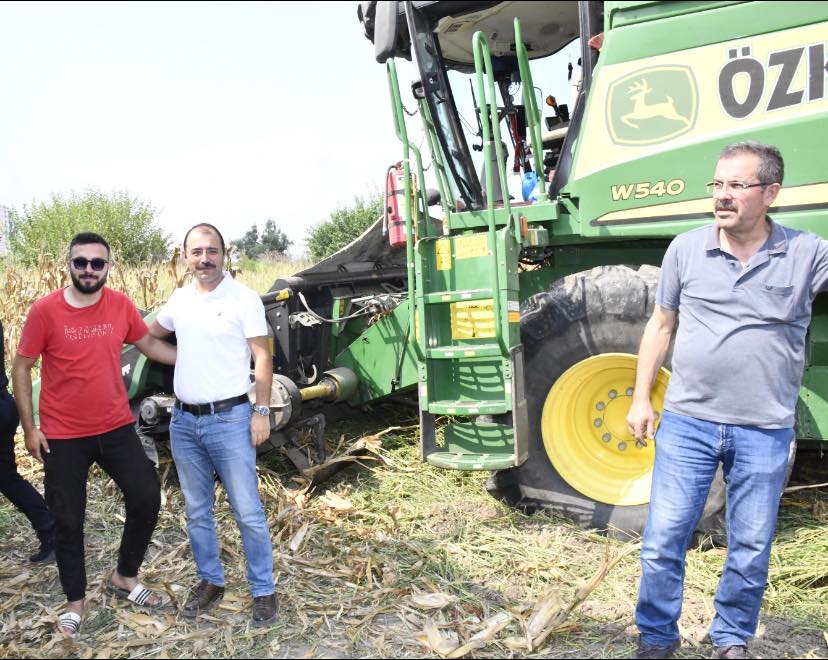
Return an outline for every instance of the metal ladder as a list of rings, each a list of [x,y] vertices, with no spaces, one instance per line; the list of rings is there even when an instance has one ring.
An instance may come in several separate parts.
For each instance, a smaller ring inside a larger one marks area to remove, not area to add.
[[[496,175],[505,193],[502,206],[490,203],[483,211],[458,213],[448,211],[452,206],[444,163],[432,130],[427,131],[443,206],[447,213],[443,235],[435,235],[428,219],[424,192],[406,206],[406,221],[411,333],[418,362],[418,391],[420,407],[421,452],[423,460],[438,467],[467,470],[503,469],[522,463],[528,455],[526,403],[524,393],[523,353],[520,338],[519,287],[516,268],[523,235],[519,217],[510,204],[497,113],[494,76],[488,43],[484,34],[476,33],[473,42],[478,95],[489,116],[482,114],[486,200],[491,200]],[[394,61],[387,61],[397,135],[403,144],[406,200],[412,199],[410,156],[414,154],[420,182],[424,180],[421,154],[408,139]],[[536,168],[540,168],[540,121],[533,94],[527,109]],[[520,39],[519,21],[515,25],[522,81],[533,90],[526,52]],[[428,128],[432,123],[425,99],[419,101],[421,117]],[[467,228],[462,221],[451,222],[463,216],[476,215],[478,228]],[[452,420],[437,430],[436,417],[449,416]],[[492,170],[492,156],[496,155],[497,173]]]

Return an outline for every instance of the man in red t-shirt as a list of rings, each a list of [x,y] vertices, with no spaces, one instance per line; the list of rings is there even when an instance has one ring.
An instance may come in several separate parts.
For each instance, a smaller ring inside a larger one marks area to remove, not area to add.
[[[106,241],[95,233],[80,233],[70,242],[68,266],[73,284],[37,300],[29,311],[11,371],[16,400],[28,452],[44,464],[46,500],[55,518],[55,550],[61,583],[68,600],[67,611],[59,617],[56,629],[71,636],[77,635],[83,614],[86,583],[83,537],[88,470],[95,461],[123,491],[126,514],[117,567],[106,584],[108,592],[142,606],[157,607],[162,599],[141,585],[136,578],[157,521],[160,504],[160,482],[153,463],[148,459],[137,436],[121,371],[122,344],[129,342],[154,361],[173,365],[176,353],[175,347],[148,334],[148,328],[132,302],[124,295],[104,287],[110,266],[110,249]],[[38,429],[33,416],[31,370],[38,357],[42,357]]]

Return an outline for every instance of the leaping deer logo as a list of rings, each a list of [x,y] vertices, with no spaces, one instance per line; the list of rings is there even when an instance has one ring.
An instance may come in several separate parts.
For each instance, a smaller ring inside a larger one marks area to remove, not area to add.
[[[666,102],[654,103],[650,104],[645,101],[646,97],[652,90],[644,78],[634,83],[628,90],[629,99],[634,102],[633,111],[620,117],[621,121],[632,128],[638,129],[639,125],[633,122],[659,117],[679,121],[686,125],[690,125],[690,119],[677,112],[673,98],[668,94]]]

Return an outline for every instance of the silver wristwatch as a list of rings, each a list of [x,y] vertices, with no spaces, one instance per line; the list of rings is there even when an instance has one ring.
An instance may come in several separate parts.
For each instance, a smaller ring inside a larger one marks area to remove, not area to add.
[[[253,411],[259,415],[263,417],[268,417],[270,414],[270,408],[265,405],[253,405]]]

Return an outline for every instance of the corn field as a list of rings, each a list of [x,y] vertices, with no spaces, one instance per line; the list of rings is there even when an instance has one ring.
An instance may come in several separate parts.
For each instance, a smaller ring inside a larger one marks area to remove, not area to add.
[[[316,484],[310,470],[297,475],[277,451],[259,460],[260,491],[273,541],[280,617],[270,630],[249,627],[250,598],[239,534],[223,488],[217,487],[216,516],[228,584],[225,599],[211,615],[192,620],[179,615],[177,607],[197,578],[187,536],[182,496],[168,447],[160,446],[162,506],[158,524],[141,573],[146,584],[170,600],[162,610],[140,613],[107,595],[105,588],[122,531],[123,504],[115,484],[97,467],[90,474],[85,537],[89,584],[83,633],[76,642],[52,634],[52,625],[65,601],[54,565],[31,567],[24,558],[35,542],[29,525],[4,497],[0,504],[0,657],[80,658],[149,657],[419,657],[442,658],[479,657],[631,657],[636,638],[633,614],[639,576],[637,544],[623,545],[544,514],[528,516],[489,497],[484,488],[485,474],[436,470],[419,462],[416,419],[392,406],[374,406],[371,413],[334,424],[326,432],[331,457],[342,461],[340,449],[361,443],[369,452],[329,482]],[[828,658],[828,582],[824,566],[828,550],[828,503],[824,490],[792,488],[783,500],[757,638],[752,645],[753,657]],[[32,269],[0,264],[0,312],[6,335],[7,367],[29,308],[36,299],[70,282],[65,265],[46,253]],[[709,658],[710,648],[705,636],[713,611],[713,597],[724,558],[724,550],[688,552],[685,605],[679,625],[683,646],[677,657]],[[177,252],[168,262],[113,269],[107,284],[129,295],[140,309],[155,310],[189,277]],[[294,262],[243,262],[234,276],[258,292],[265,292],[278,277],[301,271],[305,264]],[[21,474],[41,489],[42,470],[17,440],[17,461]]]
[[[9,367],[19,341],[21,331],[30,307],[39,298],[59,288],[68,286],[70,279],[66,264],[49,253],[41,254],[36,267],[26,267],[9,260],[4,264],[0,261],[0,284],[2,291],[0,298],[0,319],[3,325],[5,337],[5,365]],[[120,265],[115,261],[107,280],[108,286],[129,296],[139,309],[150,311],[157,309],[167,300],[174,290],[190,281],[190,275],[177,247],[168,262],[143,264],[135,266]],[[282,260],[265,260],[245,263],[242,269],[233,261],[233,250],[229,248],[225,268],[238,280],[260,293],[265,293],[276,279],[301,270],[306,264],[300,261]]]

